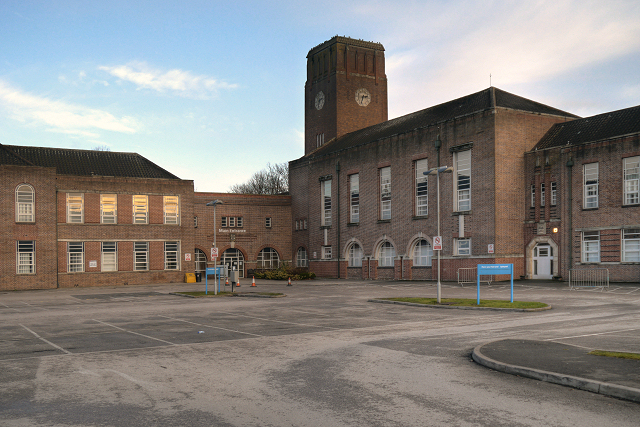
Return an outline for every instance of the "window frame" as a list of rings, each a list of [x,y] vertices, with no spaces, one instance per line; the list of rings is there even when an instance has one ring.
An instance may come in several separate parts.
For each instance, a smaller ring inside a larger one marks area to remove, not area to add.
[[[601,263],[601,238],[600,231],[583,231],[581,234],[581,263]],[[594,257],[593,259],[590,257]]]
[[[80,273],[85,271],[85,251],[84,242],[67,242],[67,273]],[[79,254],[75,256],[72,254]]]
[[[321,181],[321,210],[322,214],[321,219],[321,225],[329,228],[332,224],[332,193],[331,195],[332,187],[332,179]]]
[[[379,168],[380,197],[380,220],[391,220],[391,173],[390,166]]]
[[[415,176],[415,216],[428,216],[428,177],[423,173],[428,171],[428,159],[419,159],[414,162]]]
[[[394,267],[395,263],[396,253],[394,245],[388,241],[384,241],[380,246],[378,250],[378,267]]]
[[[163,196],[163,209],[164,225],[180,225],[180,196]]]
[[[471,187],[472,183],[471,176],[471,149],[457,152],[454,153],[455,175],[454,184],[455,190],[456,212],[462,212],[471,211]]]
[[[350,223],[359,223],[359,214],[360,210],[359,201],[360,197],[359,182],[359,173],[354,173],[356,174],[349,175],[349,181],[350,191],[349,195],[350,217]]]
[[[299,267],[303,268],[308,267],[308,254],[305,247],[300,246],[302,247],[299,247],[296,253],[296,266]],[[300,256],[303,255],[305,256]]]
[[[16,243],[16,275],[31,275],[36,274],[36,241],[17,240]],[[24,270],[24,266],[29,271],[20,271]],[[28,254],[26,257],[22,254]]]
[[[258,254],[256,265],[257,268],[262,269],[269,270],[278,268],[280,264],[280,259],[279,254],[274,248],[270,247],[262,248]],[[269,254],[269,256],[265,257],[266,254]],[[275,267],[274,264],[274,259],[275,261]]]
[[[66,209],[67,223],[81,224],[84,223],[84,193],[66,193]]]
[[[142,242],[134,242],[133,256],[134,260],[134,271],[149,271],[149,242],[144,241]],[[142,266],[144,268],[138,268]],[[144,261],[142,260],[144,257]]]
[[[100,216],[101,224],[117,224],[117,194],[100,194]],[[108,199],[113,198],[112,202],[104,199]]]
[[[180,271],[180,241],[164,241],[164,270],[172,270]]]
[[[327,260],[333,259],[332,258],[332,246],[330,245],[326,245],[328,246],[322,246],[322,259]]]
[[[536,205],[535,200],[536,187],[535,184],[532,184],[530,189],[531,195],[531,208],[535,208]]]
[[[640,204],[640,156],[635,156],[631,157],[623,158],[623,205],[636,205]]]
[[[272,228],[273,220],[272,222],[272,217],[265,217],[265,227],[268,228]]]
[[[149,224],[149,200],[148,195],[132,195],[132,218],[133,224]]]
[[[557,206],[557,184],[555,181],[550,183],[551,189],[551,198],[550,202],[551,206]]]
[[[15,222],[22,223],[31,223],[35,222],[35,191],[34,187],[26,183],[21,183],[15,189]],[[29,191],[24,191],[25,186]]]
[[[118,259],[117,242],[101,242],[101,272],[118,272]]]
[[[583,164],[583,209],[597,209],[599,206],[599,162],[588,163]]]
[[[363,251],[362,247],[357,243],[353,242],[349,247],[348,252],[348,267],[362,267]]]
[[[621,250],[622,248],[622,262],[629,262],[640,263],[640,229],[622,229],[621,237],[622,241]],[[633,259],[628,259],[632,257],[629,255],[633,255]]]
[[[427,240],[423,238],[418,240],[415,244],[413,250],[413,266],[426,267],[432,267],[433,249],[431,244]],[[423,245],[424,242],[427,245]]]
[[[545,183],[541,183],[540,186],[540,207],[545,207],[545,201],[546,203],[545,196],[546,195],[545,192],[546,188],[545,187]]]
[[[469,238],[456,238],[455,241],[455,254],[458,256],[470,256],[472,255],[471,250],[471,239]]]

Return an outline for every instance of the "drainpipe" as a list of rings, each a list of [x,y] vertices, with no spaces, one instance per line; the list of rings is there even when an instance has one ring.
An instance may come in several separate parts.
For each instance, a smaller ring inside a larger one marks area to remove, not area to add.
[[[340,178],[339,180],[340,165],[339,161],[336,161],[335,169],[336,171],[336,185],[337,189],[336,191],[337,195],[336,200],[336,212],[337,216],[336,220],[337,226],[337,247],[338,271],[338,279],[342,278],[341,277],[341,272],[340,257],[341,253],[340,238]]]
[[[573,239],[572,216],[573,201],[572,190],[572,176],[573,178],[572,169],[574,163],[573,159],[570,157],[566,164],[568,168],[569,177],[568,182],[568,242],[568,249],[567,253],[569,254],[569,270],[573,269],[572,268],[573,262]]]

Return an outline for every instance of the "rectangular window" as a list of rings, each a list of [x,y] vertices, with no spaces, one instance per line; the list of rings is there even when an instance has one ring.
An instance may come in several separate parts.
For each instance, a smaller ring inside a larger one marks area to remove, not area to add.
[[[427,176],[423,173],[428,171],[428,159],[423,159],[415,162],[415,194],[416,200],[415,204],[416,208],[415,213],[416,216],[424,216],[428,215],[428,183]]]
[[[117,271],[117,242],[102,242],[101,261],[101,271]]]
[[[598,169],[598,163],[592,163],[583,165],[584,189],[584,208],[587,209],[594,208],[598,208],[598,186],[599,182]]]
[[[193,219],[194,223],[194,228],[198,228],[198,217],[196,216],[195,215]]]
[[[149,258],[149,246],[148,242],[134,242],[134,269],[137,271],[149,270],[148,260]]]
[[[349,176],[350,186],[350,223],[359,223],[359,174],[354,174]]]
[[[100,205],[101,223],[106,224],[117,224],[117,196],[114,194],[100,194]]]
[[[332,247],[330,246],[323,246],[322,249],[322,258],[325,259],[331,259],[332,257]]]
[[[271,228],[272,226],[272,218],[270,217],[266,217],[265,220],[265,227],[267,228]]]
[[[535,195],[536,189],[535,185],[531,185],[531,206],[533,209],[536,205],[535,200]]]
[[[227,217],[223,216],[222,218],[221,216],[221,227],[227,227]]]
[[[326,226],[331,226],[332,214],[331,186],[331,180],[326,180],[321,183],[322,185],[321,191],[323,215],[321,219],[322,220],[321,225]]]
[[[33,187],[27,184],[22,184],[16,188],[16,222],[35,222],[34,211],[35,194]]]
[[[550,201],[552,206],[556,206],[557,204],[557,186],[556,182],[551,182],[551,201]]]
[[[457,211],[467,211],[471,210],[471,150],[468,150],[455,153],[455,169],[456,177],[455,181],[457,200]]]
[[[135,195],[132,197],[133,203],[133,224],[148,224],[148,196],[144,195]]]
[[[17,265],[16,274],[35,274],[35,241],[17,241],[17,258],[16,267]]]
[[[179,270],[179,242],[164,242],[165,266],[165,270]]]
[[[307,221],[306,218],[303,222],[304,226],[304,230],[308,229],[307,228]]]
[[[471,252],[470,239],[466,239],[458,238],[460,239],[455,239],[456,249],[456,254],[459,255],[471,255]]]
[[[542,183],[540,185],[541,190],[540,195],[540,206],[543,207],[545,206],[545,185],[546,184]]]
[[[164,224],[173,224],[177,225],[180,224],[179,209],[179,196],[163,196],[164,214]]]
[[[640,229],[623,229],[622,232],[623,245],[622,243],[623,254],[622,258],[623,262],[640,262]]]
[[[81,193],[67,193],[67,223],[84,223],[84,214],[83,203],[84,195]]]
[[[237,229],[238,228],[242,228],[243,226],[243,217],[237,217],[236,222]]]
[[[228,221],[229,227],[235,227],[236,222],[236,218],[234,217],[228,217]]]
[[[584,231],[582,234],[582,262],[588,263],[595,262],[593,263],[600,262],[600,231]]]
[[[84,242],[68,242],[68,272],[84,272]]]
[[[380,220],[387,220],[391,219],[391,184],[390,167],[384,167],[379,170],[380,176]]]
[[[640,156],[624,158],[624,205],[640,204]]]

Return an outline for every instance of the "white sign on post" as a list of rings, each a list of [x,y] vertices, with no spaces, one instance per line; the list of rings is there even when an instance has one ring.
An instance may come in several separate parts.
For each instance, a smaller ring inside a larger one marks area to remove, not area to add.
[[[214,247],[215,248],[211,248],[211,258],[212,260],[218,257],[218,248]]]
[[[440,236],[434,236],[433,239],[433,250],[442,250],[442,237]]]

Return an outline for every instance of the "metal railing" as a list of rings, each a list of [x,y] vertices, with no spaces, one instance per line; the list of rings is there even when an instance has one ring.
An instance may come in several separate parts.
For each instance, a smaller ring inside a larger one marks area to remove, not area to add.
[[[477,284],[477,268],[459,268],[457,272],[458,283],[460,286],[464,286],[464,284]],[[486,282],[489,286],[493,280],[493,275],[480,275],[480,282]]]
[[[588,269],[584,268],[585,269],[573,269],[569,270],[569,284],[570,290],[581,288],[601,288],[601,291],[609,287],[609,270],[605,268],[592,268]]]

